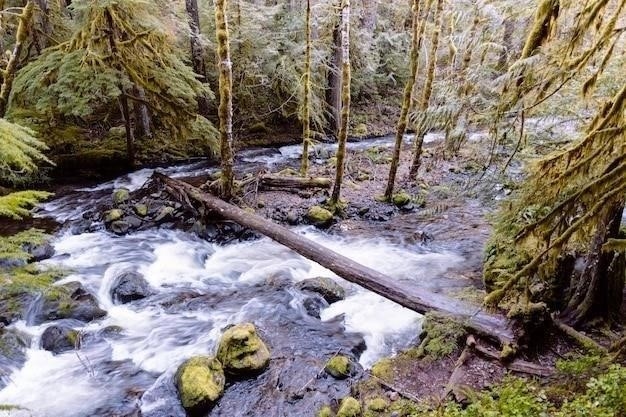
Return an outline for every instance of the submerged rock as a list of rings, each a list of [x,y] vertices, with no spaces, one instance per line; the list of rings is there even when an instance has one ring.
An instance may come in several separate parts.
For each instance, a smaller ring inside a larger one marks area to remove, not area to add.
[[[333,214],[328,210],[322,207],[318,206],[312,206],[307,213],[307,217],[309,221],[313,224],[317,226],[328,226],[332,222],[333,218]]]
[[[60,286],[54,286],[45,293],[41,300],[32,320],[33,324],[40,324],[46,321],[70,318],[85,322],[88,322],[105,316],[107,313],[99,307],[96,297],[90,293],[78,282],[71,282]]]
[[[123,273],[115,279],[111,291],[111,296],[114,302],[123,304],[144,298],[152,294],[152,291],[149,284],[141,274],[133,271]]]
[[[190,359],[183,363],[178,369],[176,376],[176,384],[182,405],[187,411],[198,412],[208,411],[216,401],[224,392],[225,378],[223,369],[221,363],[215,358],[207,356],[198,356]]]
[[[40,344],[41,348],[45,350],[50,351],[56,354],[66,351],[80,348],[80,333],[68,326],[60,325],[54,325],[46,328],[41,337]]]
[[[327,362],[325,367],[325,371],[332,376],[337,379],[344,379],[351,375],[352,367],[351,360],[347,356],[341,355],[335,355]]]
[[[269,364],[270,358],[270,353],[268,348],[258,335],[255,326],[251,323],[244,323],[233,326],[225,331],[220,340],[217,353],[217,357],[223,365],[225,371],[233,375],[244,376],[262,371]]]
[[[345,290],[331,278],[325,277],[317,277],[315,278],[306,279],[297,283],[296,287],[301,290],[313,292],[319,294],[330,304],[345,299]]]
[[[352,397],[348,397],[343,399],[340,405],[339,409],[337,413],[337,417],[357,417],[361,415],[361,406],[359,401]]]
[[[11,329],[11,330],[5,328],[0,323],[0,390],[11,380],[9,378],[11,371],[20,367],[21,367],[26,360],[25,350],[29,346],[30,342],[27,337],[21,333]]]

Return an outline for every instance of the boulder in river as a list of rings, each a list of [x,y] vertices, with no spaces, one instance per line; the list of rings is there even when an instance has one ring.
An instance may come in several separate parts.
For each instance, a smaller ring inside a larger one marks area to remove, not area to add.
[[[130,191],[126,188],[118,188],[113,191],[112,198],[114,205],[118,205],[122,204],[126,202],[130,199]]]
[[[125,304],[137,300],[142,299],[152,294],[150,286],[143,276],[139,272],[129,271],[123,273],[116,278],[111,289],[111,297],[115,303]]]
[[[56,354],[66,351],[80,348],[80,333],[68,326],[62,325],[53,325],[45,329],[41,337],[40,344],[42,349],[52,352]]]
[[[0,323],[0,390],[10,382],[9,376],[12,370],[20,368],[26,360],[25,350],[30,345],[30,341],[27,336],[13,329],[7,329]]]
[[[333,219],[333,214],[328,210],[320,206],[311,206],[307,213],[307,217],[310,222],[315,225],[322,227],[330,225]]]
[[[227,373],[239,376],[245,376],[251,374],[257,373],[266,368],[270,360],[270,354],[269,350],[263,341],[258,335],[255,326],[251,323],[243,323],[231,327],[225,331],[220,340],[218,347],[217,356]]]
[[[306,279],[297,283],[296,287],[301,290],[313,292],[319,294],[330,304],[345,299],[345,290],[331,278],[325,277],[318,277]]]
[[[181,402],[185,409],[194,413],[199,413],[208,411],[214,404],[217,399],[223,394],[225,382],[224,372],[221,363],[215,358],[207,356],[196,356],[183,363],[178,369],[176,376],[176,384]]]
[[[71,282],[66,284],[52,287],[46,291],[32,319],[33,324],[40,324],[46,321],[70,318],[85,322],[104,317],[107,313],[99,307],[96,297],[90,293],[78,282]]]

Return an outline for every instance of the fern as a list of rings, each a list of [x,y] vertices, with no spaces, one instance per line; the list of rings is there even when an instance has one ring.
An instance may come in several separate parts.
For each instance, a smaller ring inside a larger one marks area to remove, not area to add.
[[[44,156],[43,152],[47,147],[39,140],[35,136],[35,132],[27,128],[0,118],[0,177],[6,181],[11,182],[26,174],[32,174],[37,168],[37,163],[41,162],[52,163],[49,159]]]

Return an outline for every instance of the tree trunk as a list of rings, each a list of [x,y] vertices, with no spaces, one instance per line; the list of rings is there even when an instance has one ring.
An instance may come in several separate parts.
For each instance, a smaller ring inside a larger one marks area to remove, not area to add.
[[[419,313],[436,310],[456,318],[466,327],[495,340],[504,345],[514,342],[514,335],[506,318],[502,316],[486,312],[479,308],[467,305],[459,300],[425,290],[406,285],[399,281],[353,261],[313,241],[271,221],[232,205],[179,180],[173,179],[159,173],[154,173],[152,179],[165,187],[166,192],[178,201],[195,210],[201,205],[205,211],[212,211],[224,218],[261,233],[307,258],[334,272],[339,276]]]
[[[119,100],[123,118],[124,122],[126,138],[126,149],[128,162],[131,167],[135,165],[135,143],[134,133],[130,116],[129,104],[127,95],[123,91]]]
[[[302,176],[308,176],[309,160],[309,147],[311,140],[310,118],[311,102],[311,42],[311,9],[310,0],[307,0],[306,7],[306,41],[305,64],[303,83],[303,107],[302,111],[303,133],[303,148],[300,172]]]
[[[136,122],[135,131],[135,136],[140,138],[145,137],[152,137],[150,115],[148,107],[145,103],[146,99],[145,91],[142,87],[136,86],[134,88],[134,94],[140,99],[133,102],[133,109]]]
[[[206,66],[204,58],[204,51],[200,41],[200,27],[199,12],[197,0],[186,0],[186,8],[189,20],[189,24],[191,32],[190,42],[193,70],[206,83]],[[206,96],[201,95],[197,97],[198,107],[198,113],[205,117],[209,117],[209,102]]]
[[[221,182],[221,194],[223,198],[228,200],[232,197],[234,178],[233,166],[234,162],[232,128],[232,119],[233,115],[232,102],[232,64],[230,55],[228,25],[226,15],[226,0],[216,0],[215,5],[216,36],[218,48],[217,48],[219,75],[219,94],[220,98],[219,111],[220,152],[221,156],[221,167],[222,171]]]
[[[591,246],[585,260],[583,271],[574,274],[570,286],[570,295],[568,304],[562,315],[563,320],[574,327],[591,318],[597,317],[609,320],[618,318],[621,307],[624,286],[625,266],[625,254],[614,251],[604,251],[603,246],[609,239],[618,237],[621,220],[624,208],[624,202],[619,202],[610,207],[599,221]]]
[[[338,134],[340,127],[340,113],[342,104],[341,99],[341,79],[340,75],[341,59],[341,39],[340,24],[337,24],[333,30],[332,51],[332,56],[329,69],[328,70],[328,87],[326,91],[326,102],[328,106],[330,115],[329,124],[329,129],[334,135]]]
[[[422,2],[419,0],[413,0],[412,45],[410,55],[410,76],[405,86],[401,111],[397,126],[393,154],[390,166],[388,180],[384,196],[385,200],[390,201],[394,190],[395,181],[399,162],[404,135],[406,131],[408,119],[414,87],[419,67],[419,54],[425,26],[425,20],[430,4],[431,0],[426,0],[424,17],[420,19],[420,7]]]
[[[443,0],[437,0],[437,6],[435,12],[434,19],[435,25],[432,37],[432,42],[428,58],[429,65],[423,91],[423,94],[420,102],[419,111],[424,115],[428,109],[433,86],[437,57],[437,51],[439,43],[439,37],[443,22],[442,16],[443,6]],[[415,180],[421,163],[421,159],[424,137],[427,132],[427,128],[424,116],[419,126],[417,126],[413,152],[413,159],[410,170],[409,177],[410,180]]]
[[[6,113],[8,105],[8,102],[19,60],[23,49],[24,44],[27,39],[33,15],[34,5],[32,1],[28,1],[19,16],[19,21],[16,36],[16,41],[12,52],[6,67],[3,73],[3,82],[0,91],[0,117],[4,117]]]
[[[342,0],[341,18],[342,70],[342,85],[341,89],[342,93],[341,98],[342,104],[340,129],[338,137],[338,148],[336,156],[336,177],[329,205],[333,208],[337,208],[340,203],[341,188],[345,165],[346,144],[349,126],[349,122],[351,99],[350,89],[351,79],[350,46],[350,0]]]
[[[318,178],[288,177],[273,175],[262,175],[259,179],[259,186],[262,188],[279,188],[296,189],[319,188],[323,188],[327,189],[331,187],[332,184],[330,179],[326,178]]]

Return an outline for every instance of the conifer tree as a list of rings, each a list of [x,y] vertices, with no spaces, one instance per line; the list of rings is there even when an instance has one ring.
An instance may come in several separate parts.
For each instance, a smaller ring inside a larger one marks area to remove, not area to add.
[[[421,47],[421,43],[425,27],[425,20],[430,4],[431,0],[425,0],[426,4],[424,17],[420,19],[420,5],[423,3],[419,0],[413,0],[412,11],[412,39],[410,57],[410,76],[406,84],[404,89],[402,105],[399,119],[397,123],[394,147],[389,173],[388,180],[384,195],[385,201],[390,201],[392,197],[400,156],[403,138],[406,131],[412,96],[419,66],[419,55]]]
[[[329,205],[335,211],[340,205],[341,188],[345,165],[347,135],[348,135],[351,98],[351,88],[350,90],[351,78],[350,47],[350,0],[342,0],[341,7],[341,20],[342,82],[341,86],[342,96],[341,119],[340,128],[338,136],[338,148],[336,156],[336,175]]]
[[[306,5],[306,40],[305,67],[303,77],[303,99],[302,112],[303,134],[303,148],[300,172],[302,176],[306,176],[308,173],[309,161],[309,146],[311,142],[311,122],[310,118],[311,106],[311,28],[311,9],[310,0],[307,0]]]
[[[424,137],[427,132],[427,127],[425,121],[425,113],[428,109],[432,93],[437,61],[437,51],[439,44],[440,33],[442,28],[443,22],[442,14],[443,10],[443,0],[437,0],[434,17],[434,27],[432,35],[431,44],[428,56],[428,67],[425,81],[422,92],[422,96],[418,105],[418,111],[423,115],[420,121],[416,127],[416,132],[413,149],[413,154],[412,161],[409,173],[409,179],[413,180],[417,178],[417,173],[421,163],[421,159]]]

